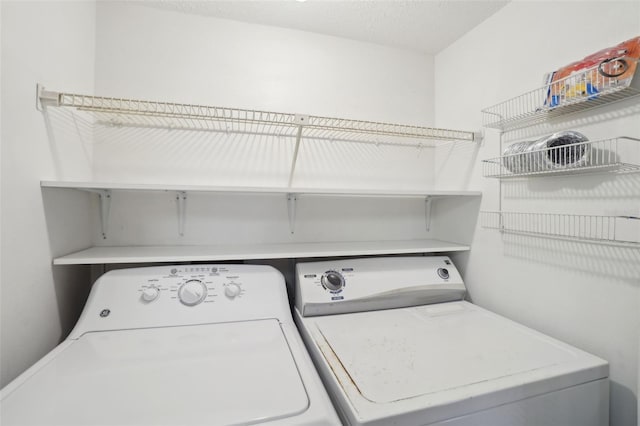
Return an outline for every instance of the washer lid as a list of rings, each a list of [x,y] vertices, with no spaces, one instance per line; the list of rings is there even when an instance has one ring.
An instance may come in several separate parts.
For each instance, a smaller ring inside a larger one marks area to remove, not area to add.
[[[527,396],[527,392],[542,393],[606,376],[606,362],[518,324],[465,302],[452,302],[427,306],[321,317],[314,320],[320,336],[315,337],[323,354],[347,395],[361,415],[366,417],[366,411],[372,409],[379,413],[382,406],[389,412],[394,410],[393,405],[402,405],[405,411],[457,403],[469,398],[480,398],[484,394],[494,394],[491,404],[499,405],[513,398],[521,399]],[[497,392],[516,388],[517,392],[505,392],[497,398]],[[545,380],[564,376],[562,382]],[[526,388],[530,383],[537,383],[535,388]],[[571,379],[565,379],[568,375],[578,372]]]
[[[232,323],[88,333],[64,349],[2,400],[2,424],[41,425],[106,425],[153,425],[253,424],[291,417],[306,411],[310,402],[279,322],[274,319]]]

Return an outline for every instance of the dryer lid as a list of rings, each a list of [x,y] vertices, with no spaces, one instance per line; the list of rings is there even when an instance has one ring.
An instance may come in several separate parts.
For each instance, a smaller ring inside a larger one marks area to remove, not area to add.
[[[272,319],[232,323],[88,333],[65,348],[2,400],[2,424],[84,425],[107,424],[156,425],[253,424],[292,417],[307,410],[309,401],[294,359],[278,321]]]
[[[498,390],[519,388],[522,394],[527,384],[537,382],[536,392],[546,392],[606,376],[606,362],[525,327],[465,302],[451,302],[436,305],[320,317],[315,320],[319,332],[323,338],[320,347],[332,370],[344,374],[342,384],[351,400],[377,406],[411,403],[415,408],[446,404]],[[561,382],[546,380],[565,376]],[[576,372],[581,373],[568,380],[567,375]]]

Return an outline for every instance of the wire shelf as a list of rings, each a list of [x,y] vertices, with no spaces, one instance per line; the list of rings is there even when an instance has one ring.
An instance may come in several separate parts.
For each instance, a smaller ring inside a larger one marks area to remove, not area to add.
[[[337,141],[367,142],[381,144],[421,146],[425,141],[448,142],[453,141],[474,142],[474,133],[472,132],[388,123],[355,120],[255,110],[138,100],[53,92],[47,92],[40,89],[39,102],[44,105],[76,108],[81,111],[92,113],[100,124],[120,126],[196,130],[251,134]]]
[[[481,226],[485,228],[496,229],[507,232],[575,240],[581,240],[619,245],[636,247],[640,247],[640,217],[634,216],[605,216],[564,214],[486,211],[481,211]]]
[[[618,137],[615,138],[556,146],[520,153],[511,154],[488,159],[482,161],[484,177],[497,178],[510,178],[514,177],[609,172],[633,172],[640,171],[640,139],[629,137]],[[635,162],[622,161],[623,157],[635,151]]]
[[[640,95],[640,79],[636,75],[630,80],[620,80],[615,77],[605,77],[598,70],[599,64],[579,72],[498,104],[482,110],[484,126],[505,131],[541,123],[553,118],[601,106],[635,96]],[[634,58],[620,58],[628,63],[639,62]]]

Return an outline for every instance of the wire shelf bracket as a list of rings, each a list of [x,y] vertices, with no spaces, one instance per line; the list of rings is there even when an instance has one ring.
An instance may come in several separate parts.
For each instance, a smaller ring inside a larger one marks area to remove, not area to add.
[[[43,112],[45,106],[59,106],[59,95],[57,92],[47,91],[43,85],[37,84],[36,87],[36,109],[41,112]]]

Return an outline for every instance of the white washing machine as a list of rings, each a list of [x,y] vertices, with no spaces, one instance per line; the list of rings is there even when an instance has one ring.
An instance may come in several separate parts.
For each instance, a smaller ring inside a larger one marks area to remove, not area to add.
[[[18,425],[277,425],[336,425],[339,421],[292,320],[283,276],[270,266],[252,265],[192,265],[127,269],[108,272],[95,283],[81,317],[70,336],[50,353],[3,389],[0,396],[0,422],[3,426]]]
[[[609,400],[608,365],[606,361],[462,300],[466,290],[461,277],[448,257],[398,257],[354,259],[298,264],[296,274],[296,322],[344,425],[541,426],[602,426],[608,424]]]

